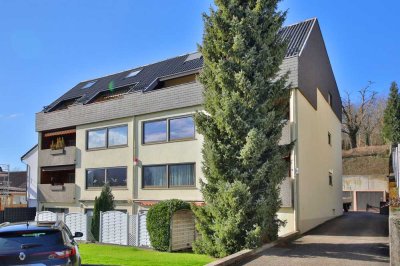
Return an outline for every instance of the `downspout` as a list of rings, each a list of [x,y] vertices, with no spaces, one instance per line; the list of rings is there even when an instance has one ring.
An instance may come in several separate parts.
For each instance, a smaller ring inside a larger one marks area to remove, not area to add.
[[[294,219],[294,223],[295,231],[299,231],[299,205],[300,207],[299,200],[299,173],[298,164],[299,166],[298,159],[298,144],[299,146],[298,139],[298,96],[297,98],[298,89],[292,89],[292,111],[293,109],[292,116],[292,141],[294,141],[294,144],[292,152],[293,163],[292,174],[294,181],[293,187],[294,189],[294,215],[295,215]]]

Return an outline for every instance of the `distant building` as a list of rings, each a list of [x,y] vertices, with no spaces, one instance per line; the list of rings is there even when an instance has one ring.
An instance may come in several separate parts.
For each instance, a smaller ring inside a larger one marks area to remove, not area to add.
[[[6,181],[0,180],[0,191],[2,191],[0,198],[0,210],[2,210],[6,207],[27,207],[26,194],[26,182],[27,176],[25,171],[17,171],[13,172],[9,172],[9,185]],[[4,172],[1,173],[4,174]]]
[[[38,172],[38,145],[36,145],[33,147],[26,153],[21,157],[21,161],[27,165],[27,197],[28,207],[38,207],[37,204],[37,190],[38,178],[37,180]]]
[[[355,211],[370,211],[372,210],[379,211],[380,206],[380,202],[384,202],[388,199],[389,191],[389,183],[387,177],[389,173],[390,152],[388,146],[368,146],[346,151],[343,151],[343,196],[345,201],[351,201],[351,205],[350,210]]]

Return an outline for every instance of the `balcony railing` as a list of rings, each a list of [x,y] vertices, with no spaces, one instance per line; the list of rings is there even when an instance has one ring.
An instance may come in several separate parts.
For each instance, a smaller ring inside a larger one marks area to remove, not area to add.
[[[43,167],[44,166],[51,166],[70,165],[74,165],[76,161],[76,148],[75,146],[71,146],[58,150],[54,150],[48,149],[40,150],[39,159],[39,166]]]
[[[62,185],[40,184],[38,184],[38,192],[39,200],[40,202],[57,203],[73,203],[75,202],[76,194],[76,185],[73,183],[66,183]]]

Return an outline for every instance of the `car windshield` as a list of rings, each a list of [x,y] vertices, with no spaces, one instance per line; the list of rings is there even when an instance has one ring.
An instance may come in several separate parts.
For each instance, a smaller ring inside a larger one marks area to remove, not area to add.
[[[37,247],[48,247],[61,244],[63,243],[62,235],[60,231],[56,230],[45,230],[41,231],[32,231],[10,232],[0,233],[0,251],[7,250],[23,249],[27,249]]]

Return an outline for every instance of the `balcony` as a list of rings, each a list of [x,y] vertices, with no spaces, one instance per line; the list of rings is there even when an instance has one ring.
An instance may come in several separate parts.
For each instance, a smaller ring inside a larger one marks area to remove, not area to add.
[[[76,194],[76,185],[73,183],[66,183],[62,185],[40,184],[38,184],[38,198],[40,202],[55,203],[73,203],[75,202]]]
[[[39,167],[52,166],[71,165],[75,165],[76,159],[76,147],[74,146],[68,146],[70,147],[65,147],[62,149],[57,150],[47,149],[40,150],[39,159]]]

